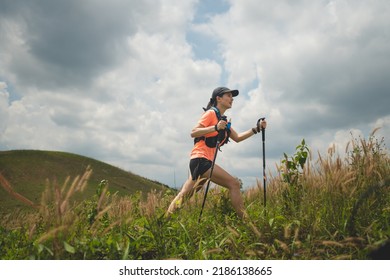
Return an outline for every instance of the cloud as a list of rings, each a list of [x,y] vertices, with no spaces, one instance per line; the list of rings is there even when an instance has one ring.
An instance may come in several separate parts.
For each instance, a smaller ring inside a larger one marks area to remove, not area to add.
[[[10,13],[6,14],[3,20],[5,24],[14,26],[13,30],[6,32],[7,37],[21,42],[17,45],[11,45],[9,49],[9,66],[12,72],[17,73],[18,82],[43,88],[52,88],[70,86],[87,86],[93,77],[111,66],[115,65],[125,53],[123,46],[127,36],[133,34],[136,30],[135,24],[131,22],[133,11],[137,11],[137,6],[131,6],[132,2],[114,1],[109,3],[102,1],[96,1],[92,4],[88,1],[66,1],[62,2],[44,1],[20,1],[16,3],[8,4]]]
[[[150,178],[172,185],[174,172],[179,183],[187,177],[188,158],[192,143],[190,131],[202,113],[201,107],[206,105],[214,87],[224,85],[241,90],[232,107],[227,113],[238,133],[254,127],[259,117],[267,117],[269,124],[266,133],[267,166],[272,169],[284,152],[291,154],[304,137],[314,150],[326,150],[330,143],[336,142],[343,145],[350,131],[358,131],[366,135],[377,126],[382,126],[378,133],[389,141],[389,80],[387,76],[390,66],[388,1],[377,1],[373,4],[365,1],[261,1],[221,1],[210,6],[206,1],[74,1],[57,2],[32,0],[28,1],[4,1],[0,13],[0,134],[1,149],[18,149],[25,148],[63,150],[88,155]],[[261,136],[257,135],[240,144],[230,143],[218,157],[218,162],[231,173],[250,181],[257,177],[261,163]]]
[[[46,6],[20,6],[10,3],[0,32],[9,39],[0,52],[4,57],[0,74],[21,95],[11,92],[15,99],[6,107],[11,116],[5,125],[1,146],[7,148],[60,149],[94,157],[140,174],[164,181],[176,169],[181,169],[185,178],[191,141],[189,133],[206,104],[211,92],[210,84],[216,85],[222,68],[215,61],[194,59],[191,47],[185,40],[185,29],[193,14],[193,2],[145,1],[128,6],[128,1],[117,1],[106,4],[100,1],[93,7],[87,2],[81,4],[76,1],[56,5],[52,3]],[[76,12],[69,19],[63,11],[74,11]],[[162,170],[170,169],[169,175],[163,174]],[[43,20],[42,15],[48,13],[47,17]]]
[[[370,123],[389,114],[388,110],[390,82],[386,76],[390,69],[390,65],[386,57],[390,55],[388,26],[390,22],[386,12],[390,10],[387,1],[377,1],[372,5],[364,1],[327,1],[323,2],[301,1],[292,3],[291,1],[265,2],[260,4],[256,1],[231,2],[231,9],[226,13],[215,17],[208,23],[201,24],[199,28],[209,35],[220,39],[220,47],[228,73],[228,82],[239,88],[253,87],[252,94],[246,95],[247,100],[243,103],[240,112],[246,112],[245,123],[250,117],[253,122],[258,116],[259,109],[269,117],[270,130],[278,131],[278,142],[282,137],[284,143],[277,149],[294,146],[299,136],[313,139],[329,131],[336,132],[342,129],[365,127]]]
[[[7,125],[8,119],[8,110],[9,98],[9,94],[7,91],[7,87],[6,83],[2,82],[0,82],[0,136],[2,135]]]

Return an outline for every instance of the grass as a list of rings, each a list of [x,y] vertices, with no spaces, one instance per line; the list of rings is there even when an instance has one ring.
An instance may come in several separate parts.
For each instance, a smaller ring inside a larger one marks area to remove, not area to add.
[[[21,193],[33,203],[37,204],[40,200],[41,194],[44,190],[48,179],[53,183],[56,181],[61,186],[68,177],[73,178],[90,166],[94,171],[91,175],[87,183],[87,187],[84,192],[75,194],[75,198],[80,201],[91,198],[94,193],[97,186],[103,180],[109,181],[109,188],[112,193],[118,192],[121,195],[129,195],[139,191],[148,192],[154,189],[164,189],[168,187],[162,184],[139,176],[94,159],[70,153],[49,151],[25,150],[16,150],[12,151],[0,151],[0,172],[9,182],[15,193]],[[6,212],[10,209],[15,209],[15,207],[23,207],[26,204],[8,195],[4,189],[0,188],[0,212]]]
[[[369,259],[371,251],[387,241],[390,236],[390,168],[389,155],[383,144],[372,135],[367,139],[352,139],[343,158],[336,154],[334,148],[314,162],[309,158],[303,168],[288,169],[281,162],[279,175],[268,178],[266,212],[263,203],[263,190],[261,184],[244,192],[245,205],[252,220],[253,226],[237,218],[230,204],[227,192],[224,188],[217,187],[210,190],[200,225],[198,219],[203,196],[199,191],[169,219],[164,218],[164,214],[175,193],[170,189],[150,191],[145,198],[140,192],[127,196],[119,196],[109,191],[109,182],[101,181],[91,199],[80,202],[73,200],[76,193],[83,192],[94,171],[87,169],[83,175],[59,184],[55,181],[48,181],[35,212],[18,211],[2,216],[0,224],[0,258],[5,259]],[[0,184],[6,189],[13,189],[4,176],[0,176]],[[286,182],[286,172],[296,176],[293,181]],[[20,193],[8,191],[16,199],[24,200]]]

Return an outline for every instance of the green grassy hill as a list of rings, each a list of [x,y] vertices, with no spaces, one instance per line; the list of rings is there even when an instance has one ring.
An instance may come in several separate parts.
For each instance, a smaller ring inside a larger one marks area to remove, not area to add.
[[[47,185],[47,179],[52,185],[56,182],[61,187],[68,176],[70,176],[71,182],[78,175],[82,175],[89,165],[93,171],[86,189],[77,199],[82,199],[90,197],[95,193],[97,187],[102,180],[108,180],[109,184],[109,191],[112,193],[118,192],[119,195],[128,195],[139,191],[147,193],[153,189],[159,190],[168,188],[169,187],[158,182],[147,179],[105,163],[94,159],[70,153],[51,151],[25,150],[14,150],[12,151],[0,151],[0,173],[11,185],[14,191],[19,193],[35,203],[39,203],[43,192]],[[24,204],[13,197],[4,189],[0,187],[0,211],[7,212],[15,207],[24,206]]]

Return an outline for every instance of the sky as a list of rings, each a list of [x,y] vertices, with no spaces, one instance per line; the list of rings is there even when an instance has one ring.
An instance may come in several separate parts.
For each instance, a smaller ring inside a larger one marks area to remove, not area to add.
[[[240,91],[231,108],[226,113],[237,133],[253,128],[260,117],[266,117],[268,122],[265,145],[267,172],[273,172],[285,153],[292,155],[303,138],[315,156],[319,152],[326,155],[328,147],[335,145],[340,155],[344,154],[347,143],[354,137],[368,138],[373,129],[380,127],[375,137],[384,138],[388,148],[390,137],[390,2],[386,0],[282,1],[234,0],[114,0],[110,1],[74,0],[63,1],[41,0],[0,0],[0,150],[28,149],[64,151],[91,157],[179,189],[188,175],[189,154],[193,144],[190,133],[200,117],[215,87],[224,86]],[[262,137],[258,134],[240,143],[231,142],[218,153],[217,164],[242,180],[245,187],[251,187],[262,175]]]

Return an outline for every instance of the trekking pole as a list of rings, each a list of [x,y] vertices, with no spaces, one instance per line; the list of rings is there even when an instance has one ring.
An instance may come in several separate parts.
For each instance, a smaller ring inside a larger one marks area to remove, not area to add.
[[[264,197],[264,206],[266,209],[266,174],[265,167],[266,169],[265,156],[265,128],[261,128],[262,132],[262,143],[263,161],[263,179]],[[264,116],[263,118],[258,119],[258,125],[260,125],[260,122],[265,120]]]
[[[201,219],[202,214],[205,204],[209,188],[215,163],[217,155],[217,151],[218,153],[220,143],[223,139],[225,130],[220,130],[218,133],[217,144],[216,142],[215,152],[211,168],[207,184],[205,192],[201,210],[198,221],[199,224]]]

